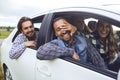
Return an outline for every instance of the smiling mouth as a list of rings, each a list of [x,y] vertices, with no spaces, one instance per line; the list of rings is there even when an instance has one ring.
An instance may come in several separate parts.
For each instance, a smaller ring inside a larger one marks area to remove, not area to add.
[[[68,41],[68,39],[69,41],[71,37],[70,32],[71,31],[65,31],[65,33],[64,31],[62,35],[64,39]]]
[[[28,31],[28,34],[32,34],[33,32],[34,31],[30,31],[29,33]]]
[[[65,35],[66,34],[70,34],[70,33],[69,29],[68,31],[64,31],[63,34]]]
[[[105,31],[103,32],[102,30],[101,34],[103,34],[103,35],[108,33]]]

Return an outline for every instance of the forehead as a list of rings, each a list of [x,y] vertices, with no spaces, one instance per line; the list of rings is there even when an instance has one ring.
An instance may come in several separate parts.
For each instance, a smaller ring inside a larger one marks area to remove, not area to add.
[[[32,22],[30,21],[26,21],[22,23],[22,27],[28,27],[32,25]]]
[[[54,22],[54,24],[65,23],[69,23],[64,19],[62,18]]]

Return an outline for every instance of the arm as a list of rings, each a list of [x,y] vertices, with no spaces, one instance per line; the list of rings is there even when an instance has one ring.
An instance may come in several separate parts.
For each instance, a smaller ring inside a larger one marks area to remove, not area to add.
[[[42,46],[40,46],[37,52],[37,58],[43,60],[43,59],[46,60],[54,59],[62,56],[73,56],[74,52],[74,50],[73,49],[64,47],[64,48],[59,47],[56,43],[54,39],[53,41],[50,42],[45,44]]]
[[[96,49],[91,43],[88,39],[86,39],[87,43],[87,57],[88,61],[94,65],[94,66],[105,69],[106,67],[104,60]]]
[[[9,53],[10,58],[13,59],[17,59],[23,52],[26,48],[24,44],[25,40],[24,39],[21,35],[18,35],[13,43],[12,47]]]
[[[69,28],[71,32],[71,37],[77,30],[77,29],[74,25],[73,27]]]

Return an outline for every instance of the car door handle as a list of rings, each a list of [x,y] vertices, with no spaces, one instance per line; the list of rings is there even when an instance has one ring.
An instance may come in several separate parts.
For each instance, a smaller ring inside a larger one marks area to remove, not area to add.
[[[37,71],[44,75],[48,77],[51,77],[51,72],[50,74],[49,70],[47,66],[38,66],[37,69]]]

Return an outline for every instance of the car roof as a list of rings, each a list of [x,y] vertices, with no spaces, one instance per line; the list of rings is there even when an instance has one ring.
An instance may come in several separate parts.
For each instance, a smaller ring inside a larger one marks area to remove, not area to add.
[[[77,6],[79,5],[69,6],[65,7],[67,6],[63,7],[59,7],[55,8],[45,9],[47,10],[43,12],[39,12],[35,15],[33,16],[39,15],[37,16],[46,14],[48,13],[51,12],[56,12],[65,11],[63,10],[67,11],[68,9],[68,12],[71,8],[71,11],[74,7],[74,9],[77,8],[89,8],[94,9],[92,8],[97,9],[99,9],[107,11],[118,14],[120,15],[120,4],[104,4],[100,5],[94,5],[82,6],[84,5],[80,6],[81,5]]]
[[[95,6],[97,5],[93,6],[76,6],[62,7],[56,8],[49,10],[48,10],[44,12],[42,12],[38,14],[33,17],[34,19],[42,15],[49,14],[47,13],[52,13],[67,12],[74,12],[78,11],[83,12],[87,12],[100,15],[103,16],[107,15],[105,16],[114,20],[120,21],[120,8],[119,10],[120,6],[119,8],[120,5],[109,5],[111,4],[107,5],[109,4],[103,4],[105,5]]]

